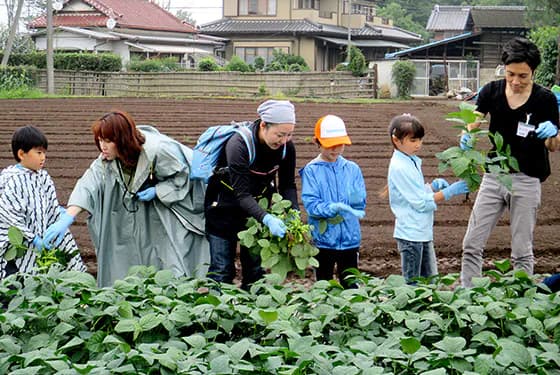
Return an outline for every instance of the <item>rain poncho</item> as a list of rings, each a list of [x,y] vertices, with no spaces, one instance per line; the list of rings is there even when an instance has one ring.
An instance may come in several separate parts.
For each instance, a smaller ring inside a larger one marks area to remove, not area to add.
[[[0,175],[0,279],[5,278],[8,264],[3,257],[10,245],[8,237],[8,231],[11,226],[18,228],[24,236],[24,244],[30,246],[36,235],[43,237],[47,227],[52,224],[59,218],[60,212],[54,184],[51,178],[46,170],[33,171],[20,165],[13,165],[4,169]],[[67,264],[67,268],[85,272],[86,268],[83,263],[76,244],[70,232],[68,230],[58,248],[62,251],[75,254]],[[14,259],[15,265],[20,272],[29,273],[35,273],[37,249],[31,248],[21,257]],[[12,266],[12,271],[17,271]]]
[[[204,232],[204,204],[205,186],[201,181],[192,181],[188,178],[192,151],[178,142],[160,133],[152,126],[137,126],[146,138],[130,186],[124,182],[119,160],[108,161],[98,157],[77,183],[68,201],[68,205],[81,207],[89,212],[88,226],[96,251],[98,266],[98,285],[109,286],[116,280],[124,278],[132,265],[150,265],[160,269],[171,269],[176,276],[205,277],[209,261],[209,249]],[[155,180],[156,197],[148,202],[139,201],[134,195],[147,187],[152,176]]]

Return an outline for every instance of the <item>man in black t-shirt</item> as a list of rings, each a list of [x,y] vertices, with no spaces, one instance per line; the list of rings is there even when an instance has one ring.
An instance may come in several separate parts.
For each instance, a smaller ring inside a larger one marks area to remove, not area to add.
[[[511,255],[514,268],[524,270],[530,276],[533,272],[534,261],[533,250],[533,234],[537,219],[537,212],[541,199],[541,184],[550,174],[549,151],[559,150],[560,138],[558,134],[559,116],[558,106],[555,95],[548,90],[533,82],[535,70],[542,60],[537,46],[525,38],[515,37],[504,46],[502,60],[505,66],[505,78],[485,85],[480,91],[477,102],[477,111],[485,115],[490,114],[489,133],[500,133],[504,140],[504,148],[509,145],[512,154],[519,162],[520,173],[512,173],[513,186],[511,192],[497,180],[496,175],[486,172],[483,177],[474,205],[463,242],[461,282],[464,287],[472,287],[472,277],[481,277],[484,248],[491,233],[506,208],[510,211]],[[465,133],[461,138],[461,148],[470,149],[469,134]],[[480,126],[480,123],[469,124],[469,130]]]

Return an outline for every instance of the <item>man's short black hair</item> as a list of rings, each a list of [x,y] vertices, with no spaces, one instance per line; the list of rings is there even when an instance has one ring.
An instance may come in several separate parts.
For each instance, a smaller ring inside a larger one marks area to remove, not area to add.
[[[541,55],[539,49],[534,43],[527,39],[522,37],[515,37],[506,43],[503,48],[502,61],[504,65],[508,65],[512,63],[527,63],[533,72],[534,72],[541,62]]]
[[[17,162],[22,161],[19,159],[18,152],[19,150],[23,150],[24,153],[29,152],[33,148],[37,147],[41,147],[46,150],[48,147],[48,142],[46,137],[42,131],[32,125],[28,125],[23,127],[17,128],[12,137],[12,150],[14,157]]]

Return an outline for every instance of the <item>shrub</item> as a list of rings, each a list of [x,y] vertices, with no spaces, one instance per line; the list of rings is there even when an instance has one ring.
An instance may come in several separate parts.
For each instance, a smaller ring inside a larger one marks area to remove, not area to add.
[[[228,71],[248,72],[252,71],[249,65],[238,56],[233,56],[229,63],[225,65],[225,70]]]
[[[546,27],[542,27],[531,30],[530,38],[538,47],[541,52],[542,62],[537,69],[535,73],[535,81],[543,86],[550,87],[555,84],[556,74],[556,67],[558,55],[558,35],[560,32],[560,27],[555,27],[550,26]]]
[[[265,65],[265,61],[263,57],[259,56],[257,56],[254,61],[254,66],[255,70],[260,71],[261,71],[264,69]]]
[[[365,73],[367,65],[366,60],[361,50],[355,46],[350,45],[349,52],[350,55],[348,67],[347,68],[351,71],[353,76],[361,76]]]
[[[390,99],[391,97],[391,92],[390,87],[388,84],[384,84],[380,86],[379,93],[378,95],[380,99]]]
[[[265,71],[309,71],[310,69],[304,59],[300,56],[293,55],[277,50],[273,50],[273,58],[269,64],[265,67]],[[301,70],[289,70],[291,69],[299,69]],[[295,65],[300,65],[296,68]]]
[[[167,72],[176,71],[180,69],[179,65],[175,59],[171,57],[165,58],[159,58],[142,60],[134,60],[129,63],[127,68],[132,71],[149,72]]]
[[[403,98],[409,98],[415,74],[416,67],[413,62],[404,60],[395,62],[392,68],[392,78],[397,87],[398,93],[398,97]]]
[[[37,73],[36,68],[27,66],[20,66],[16,67],[9,66],[5,67],[0,67],[0,86],[2,91],[7,90],[11,90],[30,87],[36,84],[37,77]]]
[[[210,57],[206,57],[202,59],[201,59],[198,64],[198,70],[203,71],[216,71],[220,70],[220,69],[219,65],[215,62],[214,58]]]

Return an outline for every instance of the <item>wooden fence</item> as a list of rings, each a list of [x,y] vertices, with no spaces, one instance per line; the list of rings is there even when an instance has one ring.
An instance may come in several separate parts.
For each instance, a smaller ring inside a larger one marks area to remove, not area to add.
[[[345,98],[377,98],[377,78],[374,70],[369,72],[365,77],[353,77],[350,72],[308,72],[294,73],[280,72],[258,73],[222,72],[177,72],[161,73],[125,72],[82,72],[57,70],[54,74],[55,78],[55,94],[85,96],[166,97],[215,96],[256,97],[272,95],[283,95],[289,97]],[[46,92],[46,71],[41,71],[39,75],[38,87]]]

